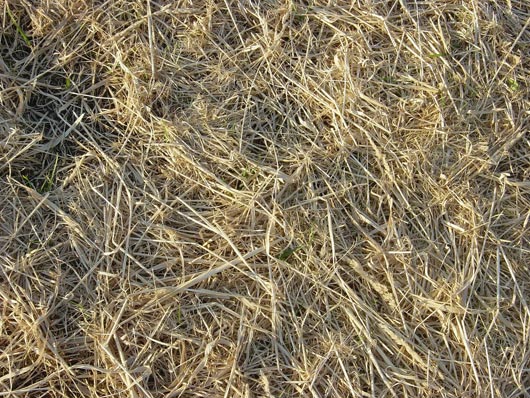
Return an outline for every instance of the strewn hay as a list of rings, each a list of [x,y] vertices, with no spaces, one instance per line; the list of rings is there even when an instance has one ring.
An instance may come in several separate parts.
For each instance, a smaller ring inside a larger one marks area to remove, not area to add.
[[[530,397],[530,97],[530,7],[528,1],[294,1],[0,0],[0,397]]]

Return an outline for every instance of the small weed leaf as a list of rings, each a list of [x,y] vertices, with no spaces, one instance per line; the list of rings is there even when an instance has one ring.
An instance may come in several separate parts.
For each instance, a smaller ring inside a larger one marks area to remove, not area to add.
[[[519,85],[516,79],[512,78],[508,78],[507,81],[508,86],[511,91],[516,91],[519,89]]]
[[[288,248],[284,250],[279,254],[277,258],[280,260],[285,261],[294,253],[298,250],[300,249],[300,247],[296,247],[294,248]]]

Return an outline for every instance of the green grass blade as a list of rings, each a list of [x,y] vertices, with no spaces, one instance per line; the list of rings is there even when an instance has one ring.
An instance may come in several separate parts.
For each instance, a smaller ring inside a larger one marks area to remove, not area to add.
[[[18,23],[16,19],[9,8],[8,6],[6,9],[9,16],[12,22],[15,26],[17,31],[20,35],[26,44],[27,46],[32,47],[32,44],[30,40]]]

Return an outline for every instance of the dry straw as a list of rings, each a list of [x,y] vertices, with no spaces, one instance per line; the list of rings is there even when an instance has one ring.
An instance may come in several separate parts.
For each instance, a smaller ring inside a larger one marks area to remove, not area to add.
[[[529,397],[530,393],[530,134],[530,6],[526,0],[325,1],[33,0],[0,0],[0,397]]]

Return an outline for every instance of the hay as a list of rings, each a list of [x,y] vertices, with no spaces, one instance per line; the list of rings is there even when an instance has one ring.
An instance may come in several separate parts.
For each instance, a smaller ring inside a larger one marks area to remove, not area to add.
[[[526,1],[294,1],[0,0],[0,397],[526,397],[530,396],[530,277],[530,98],[530,9]]]

